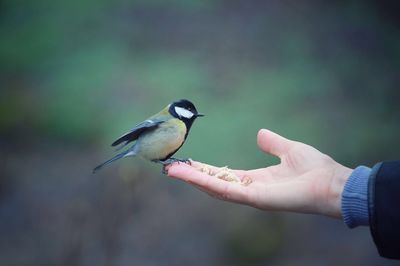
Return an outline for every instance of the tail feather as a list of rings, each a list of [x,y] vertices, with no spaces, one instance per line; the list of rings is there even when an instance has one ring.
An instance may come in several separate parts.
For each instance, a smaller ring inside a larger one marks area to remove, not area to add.
[[[93,173],[97,172],[99,170],[106,165],[110,164],[111,163],[124,157],[130,156],[134,156],[135,154],[130,150],[128,150],[123,152],[119,154],[118,154],[112,158],[99,165],[93,169]]]

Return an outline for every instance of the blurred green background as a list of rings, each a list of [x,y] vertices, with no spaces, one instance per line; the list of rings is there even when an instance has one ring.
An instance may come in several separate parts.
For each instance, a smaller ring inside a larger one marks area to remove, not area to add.
[[[268,128],[289,138],[309,143],[351,168],[361,164],[370,166],[379,161],[399,158],[400,100],[400,21],[398,4],[394,1],[163,1],[92,0],[47,1],[6,0],[0,2],[0,185],[0,260],[2,265],[323,265],[391,265],[390,261],[379,258],[367,228],[349,230],[339,221],[306,215],[269,213],[215,200],[187,185],[161,175],[159,166],[136,159],[127,159],[114,164],[95,175],[91,175],[92,168],[114,154],[109,145],[114,139],[173,100],[189,98],[206,117],[195,122],[187,142],[177,155],[223,166],[247,169],[278,163],[277,159],[261,153],[256,146],[256,134],[259,128]]]

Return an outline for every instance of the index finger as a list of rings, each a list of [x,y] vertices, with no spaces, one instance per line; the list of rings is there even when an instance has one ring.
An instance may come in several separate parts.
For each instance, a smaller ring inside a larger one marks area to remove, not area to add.
[[[209,174],[214,176],[218,173],[223,169],[227,167],[219,167],[211,165],[205,163],[192,160],[190,160],[192,166],[197,169],[201,171],[201,172],[205,172]],[[229,169],[229,171],[233,172],[236,176],[240,178],[241,181],[244,181],[245,173],[248,171],[243,170],[239,170]]]
[[[217,195],[222,199],[236,202],[247,203],[249,198],[246,188],[242,185],[238,183],[232,183],[207,174],[198,170],[194,167],[186,164],[181,164],[173,163],[168,169],[168,176],[176,178],[184,181],[199,187],[209,192]]]

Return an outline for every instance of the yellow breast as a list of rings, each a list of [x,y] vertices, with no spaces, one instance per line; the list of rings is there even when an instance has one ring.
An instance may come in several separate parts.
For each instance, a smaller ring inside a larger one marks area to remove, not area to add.
[[[138,155],[150,160],[154,160],[163,159],[170,154],[174,152],[182,145],[185,140],[186,128],[185,123],[178,119],[172,119],[168,121],[163,123],[156,129],[148,133],[144,134],[139,138],[137,142],[138,148]]]

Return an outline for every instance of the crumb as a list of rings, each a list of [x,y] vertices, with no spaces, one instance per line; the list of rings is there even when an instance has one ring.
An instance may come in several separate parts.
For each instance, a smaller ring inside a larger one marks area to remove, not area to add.
[[[250,178],[248,177],[244,177],[242,181],[239,176],[238,176],[230,169],[226,166],[219,168],[213,169],[204,164],[201,164],[203,165],[197,167],[200,171],[205,173],[211,176],[215,176],[215,177],[226,181],[231,182],[239,183],[243,185],[247,185],[251,183],[252,182]]]
[[[220,168],[218,172],[215,175],[216,178],[222,179],[226,181],[233,182],[241,182],[240,178],[236,175],[226,166],[221,168]]]

